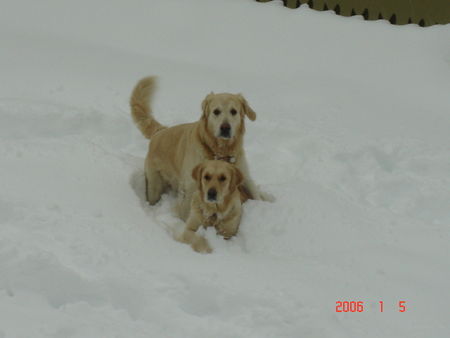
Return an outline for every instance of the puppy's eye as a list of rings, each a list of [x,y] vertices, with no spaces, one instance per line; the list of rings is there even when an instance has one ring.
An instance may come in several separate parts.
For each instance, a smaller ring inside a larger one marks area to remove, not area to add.
[[[222,112],[218,109],[216,109],[212,112],[217,116]]]
[[[204,178],[205,180],[209,181],[211,178],[211,176],[209,175],[205,175]]]
[[[230,112],[233,116],[237,114],[237,112],[234,108],[230,110]]]
[[[223,175],[222,174],[219,178],[219,181],[222,182],[226,181],[226,177]]]

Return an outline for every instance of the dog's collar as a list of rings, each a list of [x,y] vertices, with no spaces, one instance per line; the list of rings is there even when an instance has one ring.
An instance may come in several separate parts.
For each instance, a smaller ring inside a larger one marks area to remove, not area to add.
[[[209,159],[220,160],[226,161],[226,162],[234,164],[236,161],[236,157],[233,155],[224,155],[219,153],[215,153],[208,145],[202,142],[200,142],[204,150],[207,154],[207,156]]]
[[[217,154],[214,154],[214,160],[222,160],[233,164],[237,161],[236,160],[235,156],[230,156],[232,155],[226,156],[221,155]]]

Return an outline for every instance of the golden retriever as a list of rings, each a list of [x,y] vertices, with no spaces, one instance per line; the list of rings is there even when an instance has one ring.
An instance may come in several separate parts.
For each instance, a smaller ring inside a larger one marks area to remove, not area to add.
[[[139,81],[133,90],[130,101],[131,114],[135,123],[145,137],[151,140],[148,153],[145,161],[146,195],[148,202],[152,205],[156,204],[167,186],[173,189],[178,193],[178,212],[181,219],[186,220],[189,212],[191,197],[195,189],[195,183],[191,175],[193,168],[205,160],[212,159],[224,160],[234,164],[242,172],[243,178],[242,188],[251,199],[271,200],[271,196],[260,192],[250,177],[243,146],[243,138],[245,130],[244,118],[246,117],[253,121],[256,119],[256,114],[242,95],[225,93],[216,94],[212,93],[208,94],[202,103],[202,114],[199,121],[164,128],[152,115],[150,101],[156,86],[156,77],[146,77]]]
[[[218,160],[209,160],[198,165],[193,169],[192,174],[193,179],[197,182],[197,189],[192,196],[189,216],[186,223],[186,227],[180,239],[184,243],[190,244],[193,249],[198,252],[210,252],[212,251],[206,239],[196,234],[199,227],[203,225],[204,227],[213,226],[216,228],[218,234],[222,235],[225,239],[229,239],[237,233],[241,218],[242,210],[241,205],[246,200],[246,195],[241,193],[238,187],[242,184],[243,176],[239,169],[233,165],[224,161]]]

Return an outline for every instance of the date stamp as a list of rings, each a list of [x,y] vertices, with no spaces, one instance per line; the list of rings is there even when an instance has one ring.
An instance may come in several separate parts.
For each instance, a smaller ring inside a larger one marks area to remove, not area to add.
[[[365,305],[364,301],[336,301],[336,312],[364,312],[365,310]],[[406,312],[407,310],[406,301],[398,301],[398,303],[393,305],[394,304],[388,304],[388,305],[396,307],[398,310],[398,312]],[[379,304],[378,308],[379,312],[384,312],[385,308],[385,306],[384,301],[379,301],[378,304]]]

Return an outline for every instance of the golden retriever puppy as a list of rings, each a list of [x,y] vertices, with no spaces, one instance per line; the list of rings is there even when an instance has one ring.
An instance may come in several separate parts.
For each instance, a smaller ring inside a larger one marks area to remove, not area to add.
[[[242,95],[225,93],[217,94],[211,93],[206,96],[202,103],[202,113],[199,121],[169,127],[165,127],[155,120],[151,113],[150,100],[155,89],[155,77],[148,77],[139,81],[133,91],[130,101],[132,117],[143,135],[151,140],[148,153],[145,162],[146,194],[148,202],[152,205],[158,202],[162,194],[167,187],[174,189],[178,194],[178,214],[185,221],[189,213],[191,197],[195,189],[195,183],[191,175],[193,168],[203,161],[215,159],[227,161],[234,164],[242,172],[243,178],[242,188],[251,199],[270,200],[270,196],[259,191],[250,176],[243,147],[243,138],[245,130],[244,120],[245,116],[254,122],[256,115]]]
[[[197,189],[193,194],[191,201],[191,206],[185,229],[181,237],[181,241],[190,245],[196,252],[211,252],[212,250],[205,238],[196,234],[199,227],[203,225],[204,227],[213,226],[216,228],[218,234],[222,235],[225,239],[229,239],[237,233],[241,218],[242,211],[241,206],[246,197],[245,194],[241,194],[238,188],[243,179],[242,172],[232,164],[219,160],[210,160],[197,165],[192,172],[192,177],[197,183]]]

